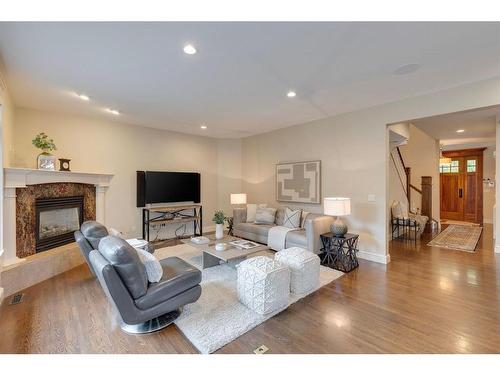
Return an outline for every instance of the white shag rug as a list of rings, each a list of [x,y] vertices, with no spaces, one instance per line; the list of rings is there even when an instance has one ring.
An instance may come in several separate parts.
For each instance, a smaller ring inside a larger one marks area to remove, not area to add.
[[[251,310],[239,302],[236,288],[237,270],[226,264],[202,270],[202,294],[198,301],[192,304],[185,306],[181,315],[174,323],[201,353],[211,353],[227,344],[283,310],[265,315],[261,315]],[[155,255],[159,260],[167,257],[176,256],[201,269],[201,251],[189,245],[184,244],[156,250]],[[320,282],[316,289],[308,293],[299,295],[290,294],[289,303],[287,307],[314,291],[340,277],[343,273],[327,267],[321,266],[320,271]],[[271,251],[263,251],[253,256],[262,255],[273,257],[275,253]]]

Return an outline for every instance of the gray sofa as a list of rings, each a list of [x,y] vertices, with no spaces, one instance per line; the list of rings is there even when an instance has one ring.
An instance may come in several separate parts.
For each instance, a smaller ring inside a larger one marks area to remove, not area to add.
[[[287,235],[285,244],[285,248],[297,246],[318,254],[322,246],[320,238],[320,234],[330,231],[330,226],[333,221],[333,217],[323,215],[319,214],[309,213],[305,219],[303,227],[299,230],[290,231]],[[268,233],[271,227],[283,224],[284,208],[278,208],[277,211],[274,224],[270,225],[250,223],[246,223],[246,208],[235,208],[233,212],[233,233],[235,236],[265,244],[267,244]]]

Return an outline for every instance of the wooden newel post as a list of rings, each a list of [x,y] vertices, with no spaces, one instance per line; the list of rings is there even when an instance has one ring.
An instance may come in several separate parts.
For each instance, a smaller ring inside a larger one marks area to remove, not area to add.
[[[422,196],[421,209],[421,214],[428,217],[429,219],[426,225],[425,231],[428,232],[432,231],[432,176],[422,176],[421,181]]]
[[[406,181],[406,191],[408,202],[408,209],[411,210],[411,187],[410,189],[411,183],[411,168],[409,167],[405,167]]]

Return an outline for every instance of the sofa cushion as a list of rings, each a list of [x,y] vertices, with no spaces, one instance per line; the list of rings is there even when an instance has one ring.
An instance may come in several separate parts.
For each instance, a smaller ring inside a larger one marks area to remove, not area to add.
[[[305,228],[300,230],[296,230],[288,232],[286,238],[286,247],[298,246],[299,247],[307,248],[307,241],[306,232]]]
[[[144,266],[140,260],[136,250],[124,240],[120,238],[112,236],[107,236],[100,240],[99,247],[99,251],[104,258],[114,267],[124,284],[134,299],[141,297],[146,293],[148,282],[146,271]]]
[[[255,222],[257,209],[267,207],[267,204],[247,204],[246,222],[248,223],[252,223]]]
[[[257,210],[255,220],[255,224],[274,224],[276,213],[276,209],[274,208],[268,208],[258,207]]]
[[[284,208],[278,208],[276,212],[275,223],[275,224],[279,226],[283,226],[284,218],[285,211]]]
[[[301,223],[301,218],[302,210],[293,210],[286,206],[284,216],[283,226],[292,229],[299,228]]]
[[[201,272],[196,268],[181,259],[177,257],[170,257],[160,261],[163,271],[163,276],[160,282],[150,285],[146,294],[135,301],[136,306],[141,309],[146,309],[151,308],[181,293],[198,285],[201,281]]]
[[[271,227],[275,226],[274,225],[264,224],[244,223],[240,223],[235,225],[234,229],[238,230],[243,232],[256,234],[260,236],[268,236],[268,233]]]

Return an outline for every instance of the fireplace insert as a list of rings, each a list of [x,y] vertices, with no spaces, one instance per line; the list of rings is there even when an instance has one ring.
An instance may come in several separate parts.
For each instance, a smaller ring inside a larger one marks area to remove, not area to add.
[[[50,198],[44,198],[36,199],[35,207],[36,217],[36,228],[35,232],[36,240],[36,252],[42,252],[74,241],[74,231],[79,229],[83,221],[83,208],[84,196],[76,196],[74,197]]]

